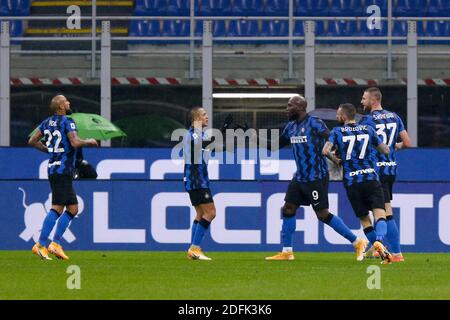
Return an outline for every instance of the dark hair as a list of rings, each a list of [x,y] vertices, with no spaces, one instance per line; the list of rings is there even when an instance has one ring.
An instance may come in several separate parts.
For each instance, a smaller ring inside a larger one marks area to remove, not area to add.
[[[350,120],[351,120],[355,119],[356,111],[356,109],[354,105],[350,103],[344,103],[340,105],[339,106],[339,107],[345,114],[348,118]]]
[[[377,101],[381,102],[382,98],[382,94],[379,88],[375,87],[371,87],[365,90],[365,92],[367,92],[371,94]]]
[[[200,106],[195,106],[197,107],[193,107],[190,111],[190,116],[191,124],[194,123],[195,117],[196,119],[197,114],[202,107]]]

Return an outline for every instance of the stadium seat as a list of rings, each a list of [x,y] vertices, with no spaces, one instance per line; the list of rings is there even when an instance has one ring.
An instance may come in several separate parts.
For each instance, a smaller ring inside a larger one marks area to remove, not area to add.
[[[397,0],[393,6],[393,15],[396,16],[425,16],[428,5],[428,0]]]
[[[148,16],[155,16],[166,15],[167,13],[167,8],[166,4],[167,4],[166,0],[136,0],[135,11],[135,15]]]
[[[299,20],[297,20],[296,22],[295,20],[293,35],[299,37],[303,37],[304,35],[304,22]]]
[[[367,8],[372,5],[376,5],[380,8],[382,17],[383,16],[387,16],[388,8],[388,0],[365,0],[365,6],[363,7],[363,11],[367,13]],[[394,8],[394,5],[393,6]]]
[[[258,36],[259,32],[258,31],[258,21],[252,20],[238,20],[240,21],[232,20],[234,21],[230,21],[228,28],[227,36],[243,37],[254,36]]]
[[[190,14],[190,0],[169,0],[168,3],[167,7],[167,11],[169,15],[178,16],[189,16]]]
[[[428,16],[436,16],[434,17],[440,16],[449,17],[450,15],[450,0],[429,0],[428,4],[427,13]]]
[[[270,16],[288,16],[289,12],[289,1],[287,0],[264,0],[264,11],[265,15]]]
[[[163,22],[163,26],[162,35],[165,36],[175,36],[173,37],[189,36],[190,32],[190,22],[186,20],[166,20]]]
[[[232,15],[232,9],[230,0],[197,0],[195,4],[195,14],[201,16],[228,16]]]
[[[358,28],[359,30],[359,35],[367,37],[371,36],[378,37],[383,36],[387,36],[387,22],[386,20],[382,20],[380,24],[381,29],[370,29],[367,25],[366,21],[359,21],[356,23],[360,26]],[[373,40],[376,41],[386,41],[384,40]]]
[[[330,15],[335,16],[361,16],[365,13],[363,9],[363,1],[361,0],[332,0],[331,5],[329,12]]]
[[[286,20],[263,20],[262,23],[261,32],[261,36],[274,37],[281,36],[279,37],[284,37],[288,36],[288,21]]]
[[[30,0],[0,0],[0,15],[9,16],[29,16],[30,14]]]
[[[408,30],[408,26],[407,21],[395,21],[393,24],[392,36],[407,36]]]
[[[294,7],[295,11],[295,15],[302,16],[327,16],[329,13],[329,4],[328,0],[300,0],[295,2]]]
[[[10,21],[10,36],[13,37],[18,37],[23,36],[23,32],[24,32],[23,28],[23,24],[22,21],[17,21]],[[15,43],[14,40],[13,43]]]
[[[264,5],[263,0],[235,0],[232,9],[232,14],[238,16],[256,16],[263,15],[264,9]]]
[[[161,36],[162,32],[161,31],[160,21],[152,20],[151,21],[147,20],[133,20],[130,24],[130,28],[129,35],[132,36],[138,37],[143,36],[141,37],[152,36]]]

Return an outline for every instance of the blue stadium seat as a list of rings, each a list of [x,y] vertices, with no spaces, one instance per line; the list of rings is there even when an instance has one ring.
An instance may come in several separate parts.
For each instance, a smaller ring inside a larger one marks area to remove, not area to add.
[[[383,36],[387,36],[387,22],[386,20],[382,20],[380,24],[380,29],[370,29],[367,25],[366,21],[358,21],[359,27],[359,35],[367,37],[372,36],[379,36],[377,37]],[[376,41],[385,41],[383,40],[373,40]]]
[[[263,15],[264,9],[264,5],[263,0],[235,0],[233,5],[232,10],[233,15],[240,16],[256,16]]]
[[[189,36],[190,32],[190,22],[186,20],[165,20],[163,23],[163,30],[162,35],[165,36],[175,36],[173,37]]]
[[[326,21],[316,21],[315,26],[315,36],[317,37],[322,36],[326,36]]]
[[[262,23],[261,32],[261,36],[275,37],[280,36],[288,36],[288,21],[286,20],[263,20]]]
[[[294,6],[295,10],[295,15],[302,16],[327,16],[329,13],[329,5],[328,0],[299,0],[295,2]]]
[[[450,0],[429,0],[428,4],[427,13],[428,16],[433,16],[437,17],[438,16],[442,16],[446,17],[450,16]]]
[[[130,26],[129,35],[131,36],[138,37],[143,36],[141,37],[152,36],[161,36],[162,34],[161,25],[160,21],[152,20],[151,21],[147,20],[134,20],[130,22]]]
[[[367,12],[367,8],[372,5],[376,5],[380,8],[382,17],[383,16],[387,16],[388,8],[388,0],[365,0],[365,7],[363,7],[363,11],[366,12]],[[393,6],[394,8],[394,5]]]
[[[228,28],[227,36],[233,36],[237,37],[241,36],[243,37],[254,36],[258,36],[259,32],[258,31],[258,21],[252,20],[238,20],[240,21],[232,20],[234,21],[230,21]]]
[[[289,12],[289,1],[287,0],[265,0],[264,7],[264,11],[265,15],[270,16],[288,16]]]
[[[417,30],[418,36],[437,37],[445,37],[443,36],[450,37],[450,22],[444,21],[426,21],[422,22],[417,22]],[[437,41],[423,40],[419,40],[419,43],[438,44],[447,44],[450,42],[448,41],[439,40]]]
[[[230,0],[197,0],[195,4],[195,14],[201,16],[228,16],[232,15],[232,9]]]
[[[297,20],[296,22],[295,20],[293,35],[296,36],[300,37],[304,36],[304,22],[302,21]]]
[[[168,4],[167,0],[136,0],[135,13],[135,15],[148,16],[162,16],[169,15],[168,8]]]
[[[29,16],[30,14],[30,0],[0,0],[0,15],[9,16]]]
[[[22,21],[17,21],[10,21],[10,36],[13,37],[19,37],[23,36],[23,32],[24,32],[23,28],[23,24]],[[11,42],[13,43],[13,44],[18,42],[15,41]]]
[[[361,16],[366,13],[364,11],[363,1],[361,0],[332,0],[331,6],[329,12],[330,15],[335,16]]]
[[[167,12],[169,15],[178,16],[189,16],[190,14],[190,0],[169,0],[168,3],[167,8]]]
[[[426,13],[427,8],[428,4],[428,0],[397,0],[393,6],[394,7],[393,14],[395,16],[424,16]]]
[[[407,21],[395,21],[393,25],[392,35],[395,36],[407,36],[408,30],[408,26]]]

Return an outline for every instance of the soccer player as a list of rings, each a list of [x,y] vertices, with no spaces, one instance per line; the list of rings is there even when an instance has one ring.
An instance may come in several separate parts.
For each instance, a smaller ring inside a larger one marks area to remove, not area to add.
[[[379,181],[378,175],[375,168],[374,148],[385,155],[389,154],[389,149],[387,145],[383,143],[374,130],[370,125],[356,124],[355,118],[356,109],[351,103],[345,103],[340,105],[337,111],[337,119],[343,126],[333,128],[329,137],[329,141],[325,145],[323,149],[323,154],[327,155],[337,163],[343,162],[344,179],[343,179],[348,198],[356,215],[360,220],[366,234],[369,229],[373,233],[372,223],[369,216],[369,210],[372,210],[375,220],[375,226],[373,246],[385,262],[389,263],[392,257],[385,247],[382,242],[387,232],[386,216],[384,206],[383,190]],[[342,160],[335,157],[331,152],[332,145],[336,145],[342,157]]]
[[[367,244],[367,240],[358,238],[339,217],[329,212],[328,195],[328,169],[326,160],[322,153],[322,149],[329,134],[329,130],[323,121],[318,118],[308,115],[306,111],[307,103],[303,96],[294,96],[289,99],[286,110],[290,120],[285,126],[279,140],[279,148],[291,144],[297,167],[297,171],[289,185],[285,198],[285,203],[282,208],[282,241],[283,247],[282,252],[270,257],[266,257],[266,260],[294,260],[293,247],[293,238],[296,227],[296,221],[295,217],[297,209],[300,205],[312,205],[318,219],[328,225],[354,245],[358,261],[362,260]]]
[[[361,102],[365,111],[370,113],[362,117],[359,124],[366,124],[372,126],[384,143],[388,145],[390,153],[386,155],[377,153],[377,168],[384,194],[387,225],[387,238],[393,258],[392,262],[400,262],[404,261],[401,251],[400,244],[399,230],[393,216],[393,212],[391,204],[393,185],[395,181],[397,172],[396,151],[404,148],[408,148],[412,146],[410,139],[401,119],[396,113],[383,109],[381,104],[382,98],[381,92],[377,87],[372,87],[365,90]],[[399,136],[402,142],[396,143]],[[373,237],[368,239],[373,243]]]
[[[52,207],[44,220],[39,240],[32,248],[32,252],[45,260],[51,260],[48,254],[49,252],[60,259],[68,260],[69,258],[64,252],[61,245],[62,236],[75,216],[78,214],[78,203],[76,194],[74,189],[72,183],[77,155],[77,148],[88,146],[98,146],[96,140],[92,139],[83,140],[78,137],[76,123],[65,115],[71,114],[70,103],[63,95],[57,95],[51,101],[50,106],[50,110],[53,115],[46,119],[40,124],[39,129],[29,140],[28,144],[41,151],[49,154],[48,175],[52,193]],[[55,234],[52,242],[49,244],[49,235],[57,222]],[[45,145],[40,141],[45,136]]]
[[[212,260],[204,254],[200,246],[202,240],[212,221],[216,215],[216,210],[210,188],[207,167],[207,158],[209,150],[205,149],[211,142],[203,130],[208,124],[208,116],[204,108],[199,107],[195,107],[190,111],[191,119],[191,125],[183,141],[183,153],[185,162],[184,169],[184,181],[185,189],[188,193],[192,204],[196,211],[196,217],[193,222],[191,240],[191,245],[188,251],[187,255],[189,259],[198,260]]]

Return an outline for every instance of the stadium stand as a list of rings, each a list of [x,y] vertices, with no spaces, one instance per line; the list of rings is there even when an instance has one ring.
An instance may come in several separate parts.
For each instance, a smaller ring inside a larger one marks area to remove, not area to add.
[[[288,0],[195,0],[195,16],[288,16]],[[387,14],[387,0],[294,0],[294,16],[357,16],[368,15],[365,11],[368,5],[377,4],[381,9],[382,16]],[[215,21],[213,25],[213,37],[247,37],[252,36],[279,37],[288,35],[288,22],[284,20],[232,20],[228,21]],[[365,22],[361,21],[335,20],[337,21],[316,21],[316,36],[341,37],[358,36],[363,37],[387,35],[387,24],[385,20],[381,24],[381,29],[369,29]],[[418,16],[450,16],[450,0],[393,0],[393,17]],[[171,15],[188,16],[190,8],[190,0],[137,0],[134,14],[140,16],[167,16]],[[130,35],[137,36],[181,36],[189,34],[189,23],[185,21],[171,22],[173,23],[160,22],[161,29],[154,27],[146,27],[150,25],[157,26],[156,22],[132,21],[130,25]],[[450,22],[442,21],[427,21],[422,27],[422,22],[418,22],[418,36],[440,37],[450,36]],[[407,21],[394,21],[393,26],[393,36],[404,37],[407,33]],[[304,36],[303,22],[297,21],[294,26],[294,36]],[[201,36],[203,28],[202,21],[196,21],[195,36]],[[375,43],[383,40],[364,40],[365,43]],[[247,40],[238,43],[255,43]],[[337,42],[330,40],[323,40],[320,42]],[[229,43],[227,40],[220,43]],[[337,41],[341,43],[346,41]]]

